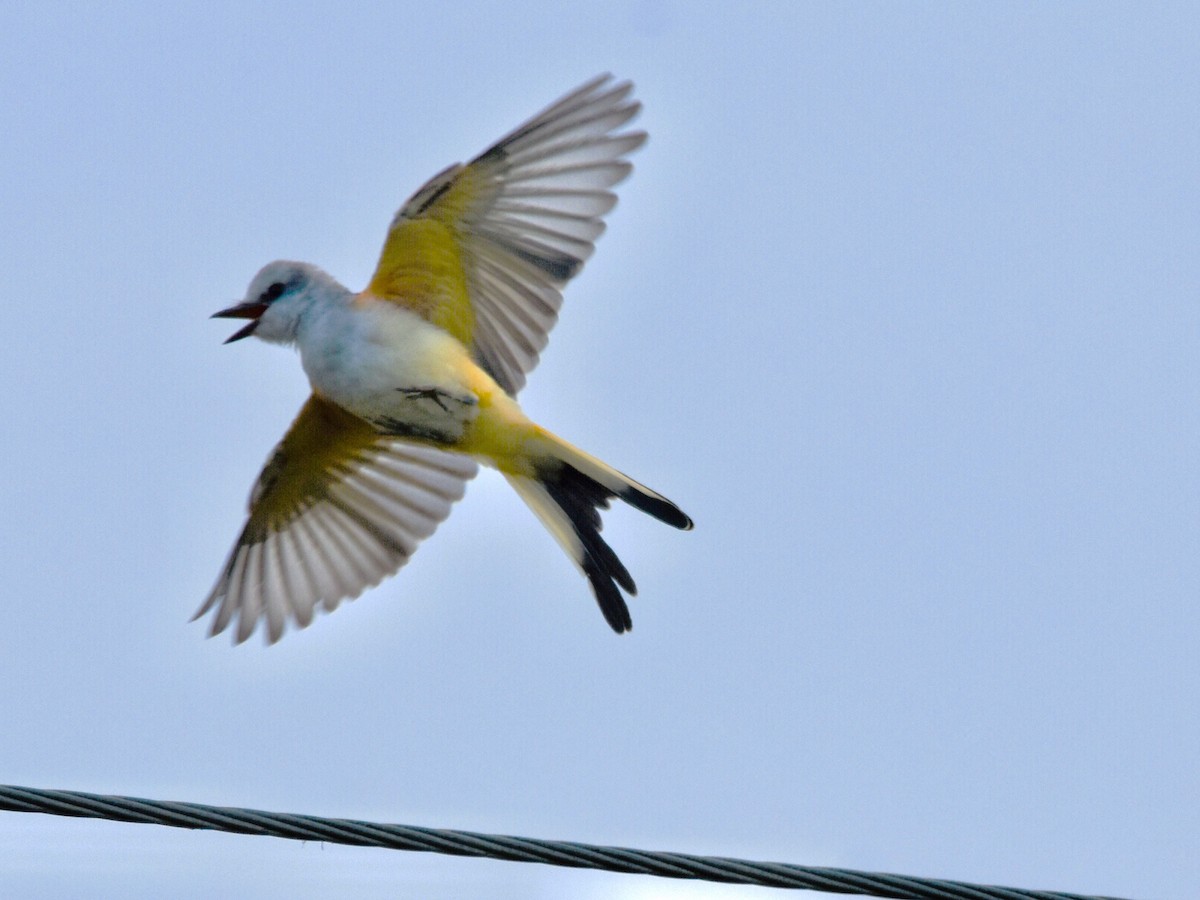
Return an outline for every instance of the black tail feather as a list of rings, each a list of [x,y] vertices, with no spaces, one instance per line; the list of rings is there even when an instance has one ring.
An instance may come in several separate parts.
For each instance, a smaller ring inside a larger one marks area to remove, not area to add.
[[[693,520],[680,509],[668,500],[664,498],[640,492],[633,488],[629,488],[616,495],[625,502],[664,523],[682,530],[691,530],[694,526]]]
[[[632,621],[620,587],[632,596],[636,594],[636,585],[628,571],[600,534],[602,524],[599,510],[608,508],[610,499],[618,495],[568,464],[563,463],[551,472],[538,473],[547,493],[566,515],[582,545],[584,557],[580,564],[593,589],[596,599],[607,622],[619,634],[631,629]]]

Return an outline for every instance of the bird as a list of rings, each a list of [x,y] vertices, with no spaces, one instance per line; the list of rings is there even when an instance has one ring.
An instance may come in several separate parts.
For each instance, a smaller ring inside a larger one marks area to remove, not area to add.
[[[635,581],[602,536],[600,512],[615,498],[677,529],[690,530],[694,523],[675,503],[531,421],[515,399],[545,347],[562,303],[562,290],[589,258],[617,199],[612,189],[633,170],[627,157],[646,141],[646,132],[624,127],[641,111],[631,83],[606,74],[586,82],[501,138],[468,163],[451,165],[433,177],[404,203],[389,225],[377,267],[365,289],[354,293],[316,265],[284,259],[269,263],[253,277],[243,300],[212,317],[247,321],[225,344],[253,337],[296,348],[313,392],[268,459],[251,491],[245,525],[193,621],[211,612],[210,637],[232,627],[234,644],[248,640],[261,621],[266,644],[278,642],[289,625],[301,629],[396,572],[448,514],[481,463],[499,471],[586,577],[606,622],[619,635],[633,626],[625,596],[636,595]]]

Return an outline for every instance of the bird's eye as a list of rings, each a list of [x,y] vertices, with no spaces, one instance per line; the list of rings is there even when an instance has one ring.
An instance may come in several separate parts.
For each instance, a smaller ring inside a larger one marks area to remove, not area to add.
[[[285,284],[281,282],[274,282],[262,293],[262,300],[266,302],[270,302],[279,298],[285,290]]]

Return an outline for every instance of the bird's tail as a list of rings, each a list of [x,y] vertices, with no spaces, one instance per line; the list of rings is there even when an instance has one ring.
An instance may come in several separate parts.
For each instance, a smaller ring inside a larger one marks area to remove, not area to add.
[[[628,571],[599,533],[602,525],[599,510],[607,508],[611,499],[615,497],[675,528],[691,530],[693,521],[671,501],[579,449],[546,432],[541,432],[535,442],[532,474],[505,473],[506,478],[589,580],[603,615],[617,634],[629,630],[632,623],[621,589],[631,595],[636,595],[636,586]]]

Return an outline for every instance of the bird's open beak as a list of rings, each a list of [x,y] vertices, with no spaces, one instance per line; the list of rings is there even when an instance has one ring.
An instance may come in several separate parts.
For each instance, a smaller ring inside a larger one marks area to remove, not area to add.
[[[213,314],[212,318],[224,318],[247,319],[251,320],[247,325],[237,331],[223,343],[227,344],[248,337],[253,334],[258,324],[259,319],[267,308],[267,304],[255,301],[251,301],[238,304]]]

